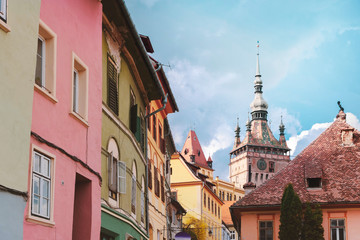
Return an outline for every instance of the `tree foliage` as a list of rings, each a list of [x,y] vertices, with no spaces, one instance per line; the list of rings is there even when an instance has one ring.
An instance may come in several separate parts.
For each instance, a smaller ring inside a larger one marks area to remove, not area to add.
[[[191,216],[190,216],[183,219],[183,227],[184,231],[190,234],[192,240],[206,240],[207,232],[208,228],[206,223],[203,221]]]
[[[306,203],[305,205],[304,216],[302,232],[301,237],[302,240],[306,240],[310,239],[315,240],[324,240],[324,230],[322,224],[323,219],[322,210],[321,210],[319,205],[317,204],[312,208],[311,204],[310,203]]]
[[[299,196],[295,192],[291,183],[290,182],[285,189],[282,197],[281,206],[280,224],[279,239],[282,240],[296,240],[300,239],[300,236],[302,228],[302,205]]]

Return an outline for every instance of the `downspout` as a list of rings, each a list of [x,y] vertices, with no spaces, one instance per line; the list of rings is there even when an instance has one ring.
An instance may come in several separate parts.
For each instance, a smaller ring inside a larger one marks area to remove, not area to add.
[[[145,135],[145,151],[146,167],[145,171],[146,181],[145,188],[146,186],[146,202],[145,206],[146,214],[146,229],[148,233],[149,231],[149,206],[148,187],[148,165],[149,161],[147,151],[148,139],[147,134],[148,130],[146,128]],[[148,119],[153,115],[165,109],[167,102],[167,98],[168,94],[166,94],[164,99],[162,101],[163,106],[159,109],[151,113],[150,112],[150,105],[148,108],[149,114],[148,114],[144,117],[145,119],[145,125],[147,128],[148,124]]]

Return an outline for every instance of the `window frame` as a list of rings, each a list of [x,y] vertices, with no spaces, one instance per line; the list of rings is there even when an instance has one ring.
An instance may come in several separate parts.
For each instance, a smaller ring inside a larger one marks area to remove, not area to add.
[[[31,174],[29,174],[29,183],[30,181],[29,188],[28,209],[26,217],[26,221],[32,222],[43,225],[48,226],[55,226],[54,217],[54,197],[55,187],[54,189],[55,183],[55,156],[41,148],[33,144],[31,146],[31,151],[30,166]],[[32,208],[33,200],[33,187],[34,165],[35,153],[43,156],[49,159],[49,169],[48,169],[50,177],[49,190],[49,202],[48,211],[49,215],[48,217],[40,214],[34,213]]]
[[[88,68],[82,60],[73,52],[72,55],[72,73],[71,92],[72,96],[71,103],[71,109],[70,114],[74,116],[83,123],[88,126],[88,99],[89,73]],[[75,69],[78,73],[78,107],[78,111],[74,111],[74,87],[73,89],[75,79],[74,78],[75,74],[74,76]]]
[[[340,240],[339,235],[340,237],[339,229],[343,229],[343,239],[346,240],[346,219],[344,218],[331,218],[329,219],[330,231],[330,240]],[[340,221],[341,219],[344,223],[344,225],[342,226],[338,226],[339,219]],[[337,235],[335,239],[333,237],[332,231],[335,230],[336,230],[336,235]],[[337,221],[337,226],[332,226],[332,221]]]
[[[4,21],[6,24],[7,20],[7,0],[2,0],[1,4],[0,5],[0,20]]]
[[[45,66],[46,60],[46,40],[40,35],[38,35],[38,42],[40,41],[42,44],[41,48],[42,52],[41,56],[41,83],[40,87],[43,88],[44,88],[48,91],[50,91],[46,89],[46,73],[45,75],[46,70]],[[37,58],[39,57],[39,53],[37,51]],[[40,85],[36,83],[36,79],[35,80],[35,84],[37,84],[38,86]],[[36,67],[37,69],[37,65],[36,63]]]
[[[137,179],[136,175],[137,175],[135,162],[133,162],[132,167],[131,185],[131,213],[135,218],[136,216],[136,212],[137,190]]]
[[[56,72],[57,36],[40,18],[39,23],[38,37],[43,43],[43,54],[42,58],[43,60],[41,64],[42,66],[42,78],[41,85],[36,84],[36,79],[34,79],[34,89],[42,95],[47,98],[54,103],[59,102],[56,98]],[[36,78],[36,71],[35,75]],[[37,65],[35,69],[36,70]]]
[[[122,161],[118,161],[118,166],[117,177],[118,183],[117,185],[118,189],[118,193],[122,194],[126,194],[126,162]]]
[[[259,240],[274,240],[274,221],[270,220],[263,220],[258,222],[258,226],[259,232],[258,231]],[[266,232],[270,227],[267,226],[267,222],[268,223],[271,222],[272,224],[271,228],[272,234],[270,239],[267,238]],[[264,230],[264,238],[261,238],[261,230]],[[265,227],[261,227],[261,223],[263,222],[265,223]]]

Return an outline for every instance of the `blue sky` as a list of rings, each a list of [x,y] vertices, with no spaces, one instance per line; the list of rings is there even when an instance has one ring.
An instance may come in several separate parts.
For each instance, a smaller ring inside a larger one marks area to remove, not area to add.
[[[211,154],[214,161],[214,175],[226,180],[228,174],[229,152],[233,144],[236,118],[239,117],[242,139],[244,135],[249,106],[253,99],[253,84],[256,67],[256,42],[260,40],[260,66],[263,83],[263,95],[269,106],[269,115],[268,119],[275,137],[279,136],[278,126],[282,114],[289,146],[295,150],[291,153],[295,156],[333,121],[339,109],[336,103],[339,99],[347,112],[348,122],[360,130],[360,40],[360,1],[332,0],[321,1],[265,0],[129,0],[125,2],[138,32],[149,36],[155,51],[152,56],[163,64],[170,64],[172,68],[164,67],[180,111],[169,116],[172,131],[178,150],[182,148],[186,136],[190,128],[195,130],[207,156]]]

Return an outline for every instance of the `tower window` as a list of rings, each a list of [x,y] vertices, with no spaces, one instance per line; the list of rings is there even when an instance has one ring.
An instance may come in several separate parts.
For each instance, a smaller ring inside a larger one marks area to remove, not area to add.
[[[307,187],[310,188],[321,188],[321,178],[307,178]]]
[[[269,172],[274,172],[275,166],[275,162],[271,161],[269,163]]]

